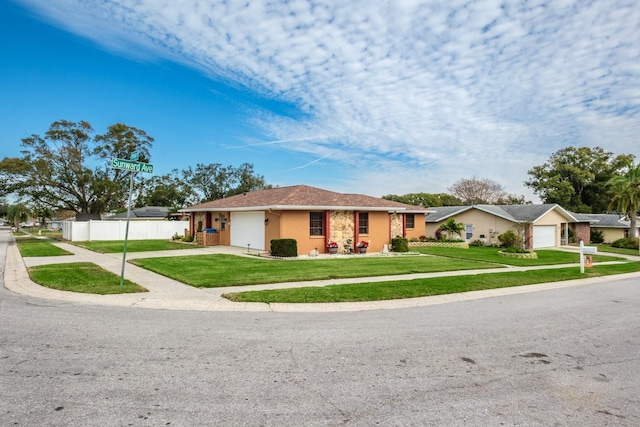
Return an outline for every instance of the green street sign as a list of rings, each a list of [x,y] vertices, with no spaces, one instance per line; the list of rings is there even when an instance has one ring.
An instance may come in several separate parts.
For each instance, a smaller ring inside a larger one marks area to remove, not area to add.
[[[153,165],[148,163],[144,163],[131,160],[115,158],[112,162],[112,167],[117,169],[121,169],[134,172],[138,172],[153,173]]]

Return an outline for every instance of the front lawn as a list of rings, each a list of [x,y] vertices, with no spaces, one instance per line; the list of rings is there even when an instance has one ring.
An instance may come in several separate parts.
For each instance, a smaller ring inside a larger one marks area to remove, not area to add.
[[[578,268],[574,267],[518,272],[489,273],[466,276],[443,277],[385,282],[365,283],[319,287],[305,287],[290,289],[268,290],[223,294],[224,297],[232,301],[243,302],[284,303],[319,303],[376,301],[411,298],[519,286],[627,273],[640,271],[640,262],[595,266],[581,274]]]
[[[28,270],[31,280],[45,287],[60,290],[73,292],[97,294],[105,295],[126,293],[147,292],[146,289],[128,280],[124,280],[122,288],[120,286],[120,276],[105,270],[93,263],[84,262],[82,263],[74,263],[52,264],[30,267]]]
[[[230,255],[217,255],[206,255],[135,259],[130,261],[134,264],[195,287],[219,287],[300,281],[305,281],[406,274],[493,268],[500,266],[483,262],[427,256],[347,257],[336,259],[296,260],[280,260],[253,258]]]
[[[476,247],[472,246],[467,249],[430,247],[415,247],[410,249],[413,251],[446,257],[459,258],[517,266],[528,266],[549,265],[580,263],[579,253],[548,249],[536,250],[537,259],[524,259],[504,257],[497,254],[502,248],[488,247]],[[599,262],[621,260],[621,258],[609,256],[597,255],[593,255],[593,262]]]
[[[607,244],[593,244],[589,246],[596,246],[599,252],[603,252],[615,254],[622,254],[638,256],[640,255],[639,250],[633,249],[617,248]]]
[[[127,252],[135,252],[158,251],[182,249],[188,249],[199,248],[200,246],[193,244],[189,244],[166,240],[129,240],[127,243]],[[88,241],[84,242],[69,242],[75,245],[97,252],[104,253],[122,253],[124,250],[124,241]]]
[[[40,239],[33,237],[23,237],[16,240],[17,245],[20,252],[23,257],[37,257],[52,256],[73,255],[73,254],[52,244],[52,240]]]

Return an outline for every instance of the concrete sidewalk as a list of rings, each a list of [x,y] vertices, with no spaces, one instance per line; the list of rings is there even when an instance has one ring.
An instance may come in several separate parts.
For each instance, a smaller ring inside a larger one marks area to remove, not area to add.
[[[131,294],[105,295],[84,294],[55,290],[40,286],[30,280],[27,270],[30,266],[75,262],[92,262],[120,276],[122,264],[122,254],[101,254],[69,244],[56,241],[55,245],[75,254],[70,256],[22,258],[14,239],[8,244],[4,279],[6,288],[17,293],[34,297],[77,303],[136,307],[177,310],[226,311],[320,312],[353,311],[404,308],[535,291],[634,277],[640,277],[638,273],[525,286],[398,300],[363,302],[296,304],[236,303],[221,297],[223,293],[239,292],[252,290],[275,289],[415,279],[420,278],[471,275],[482,273],[520,271],[577,266],[577,264],[567,265],[531,267],[514,267],[490,269],[358,278],[269,284],[250,286],[215,288],[196,288],[128,263],[125,267],[125,278],[146,288],[150,292]],[[127,260],[137,258],[211,254],[222,253],[246,255],[246,249],[222,246],[157,252],[127,253]]]

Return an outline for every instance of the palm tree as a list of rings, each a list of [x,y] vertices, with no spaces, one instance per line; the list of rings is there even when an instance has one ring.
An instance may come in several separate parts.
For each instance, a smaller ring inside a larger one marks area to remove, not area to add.
[[[20,222],[24,222],[28,219],[29,209],[24,205],[20,203],[12,205],[8,206],[7,218],[13,222],[16,230],[20,230]]]
[[[444,223],[440,225],[439,230],[443,231],[448,233],[450,239],[454,238],[455,233],[456,234],[462,237],[462,233],[465,228],[464,224],[460,223],[457,223],[454,217],[451,217]]]
[[[630,221],[630,237],[638,237],[638,231],[637,226],[638,212],[640,209],[640,164],[636,165],[631,165],[624,175],[615,176],[606,183],[611,186],[613,191],[614,197],[609,205],[609,209],[616,209],[627,215]]]

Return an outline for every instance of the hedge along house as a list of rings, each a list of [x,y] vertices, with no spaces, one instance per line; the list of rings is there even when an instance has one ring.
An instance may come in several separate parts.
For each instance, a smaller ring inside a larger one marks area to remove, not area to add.
[[[468,242],[481,239],[485,244],[499,244],[498,236],[508,230],[513,230],[521,235],[524,239],[526,248],[531,249],[550,247],[558,247],[562,244],[566,244],[569,232],[569,225],[579,221],[572,214],[556,204],[529,204],[525,205],[484,205],[433,207],[428,209],[434,213],[427,214],[425,230],[427,236],[433,237],[436,231],[447,219],[454,217],[456,222],[464,224],[463,239]]]
[[[190,213],[190,233],[197,232],[200,224],[203,229],[213,229],[217,235],[217,244],[260,250],[268,250],[272,239],[289,238],[297,240],[298,254],[307,254],[316,249],[320,254],[328,252],[327,246],[329,241],[337,242],[342,253],[350,239],[352,248],[360,241],[369,242],[369,251],[378,252],[395,237],[416,238],[424,234],[425,208],[358,194],[343,194],[303,185],[252,191],[250,192],[192,206],[180,211]]]

